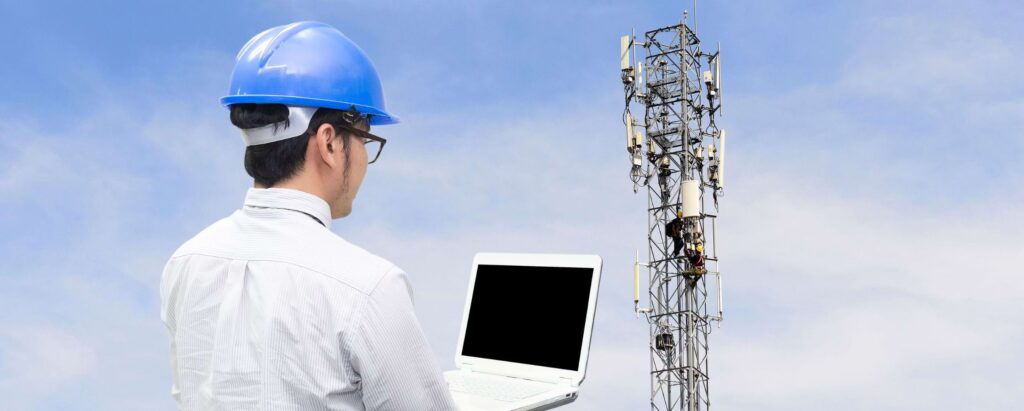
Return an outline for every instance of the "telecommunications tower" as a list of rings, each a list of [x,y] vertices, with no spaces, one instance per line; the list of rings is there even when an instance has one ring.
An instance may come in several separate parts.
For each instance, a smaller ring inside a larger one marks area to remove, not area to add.
[[[648,262],[640,263],[638,250],[634,267],[634,311],[648,320],[650,343],[650,409],[699,411],[710,409],[708,360],[710,324],[722,320],[722,285],[716,242],[716,223],[719,197],[723,195],[726,133],[715,121],[722,113],[720,44],[706,50],[696,33],[696,16],[684,11],[680,23],[644,32],[639,38],[634,34],[621,37],[621,76],[625,94],[624,120],[634,193],[645,187],[648,197]],[[640,266],[647,267],[649,307],[640,307]],[[631,107],[642,108],[643,116],[635,116]]]

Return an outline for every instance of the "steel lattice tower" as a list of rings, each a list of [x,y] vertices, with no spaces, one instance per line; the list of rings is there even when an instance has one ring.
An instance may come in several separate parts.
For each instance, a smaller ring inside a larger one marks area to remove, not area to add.
[[[721,115],[720,47],[712,53],[702,51],[701,44],[685,13],[679,24],[648,31],[638,40],[635,35],[623,36],[621,62],[626,101],[623,119],[627,127],[627,148],[632,163],[631,176],[635,192],[646,186],[648,197],[648,263],[636,262],[634,268],[634,308],[638,315],[644,314],[649,323],[650,349],[651,410],[706,410],[710,408],[708,361],[710,322],[722,320],[721,278],[716,243],[717,200],[723,192],[725,132],[716,125],[715,118]],[[639,266],[648,267],[649,307],[641,308],[639,302]],[[643,122],[637,122],[631,112],[631,105],[643,106]],[[709,287],[718,297],[709,311]],[[635,56],[638,49],[643,51],[643,58]]]

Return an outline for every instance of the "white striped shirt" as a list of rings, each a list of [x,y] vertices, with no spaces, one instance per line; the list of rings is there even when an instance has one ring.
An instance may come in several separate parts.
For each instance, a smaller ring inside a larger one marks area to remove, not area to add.
[[[405,273],[391,263],[348,242],[330,231],[331,218],[328,204],[320,198],[301,191],[274,188],[249,190],[243,208],[205,229],[176,250],[164,269],[161,285],[161,317],[171,336],[172,395],[181,410],[440,410],[455,409],[444,380],[415,315],[409,286]]]

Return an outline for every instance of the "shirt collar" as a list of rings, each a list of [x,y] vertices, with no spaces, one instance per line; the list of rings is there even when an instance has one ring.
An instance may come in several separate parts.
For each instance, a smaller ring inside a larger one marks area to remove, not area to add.
[[[282,188],[268,188],[264,189],[254,188],[249,188],[244,202],[245,206],[291,210],[306,214],[325,227],[329,229],[332,222],[330,208],[326,201],[315,195],[298,190]]]

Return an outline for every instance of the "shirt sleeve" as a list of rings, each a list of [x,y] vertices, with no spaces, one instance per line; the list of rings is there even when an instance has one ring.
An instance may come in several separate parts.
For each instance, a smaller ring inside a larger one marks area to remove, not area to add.
[[[174,309],[176,305],[177,291],[177,274],[174,269],[173,259],[166,264],[161,277],[160,293],[161,303],[160,317],[168,332],[170,337],[170,342],[169,349],[172,378],[171,394],[180,409],[182,405],[177,364],[176,325],[176,320]]]
[[[355,320],[356,326],[353,334],[349,336],[349,353],[352,368],[360,377],[363,402],[367,410],[452,410],[456,409],[437,363],[415,315],[409,285],[405,273],[396,269],[388,273],[368,297]]]

